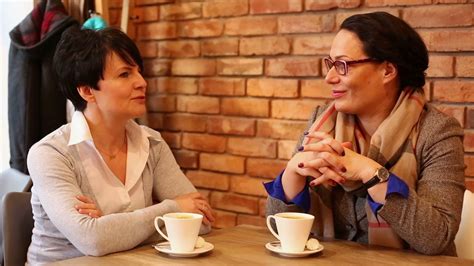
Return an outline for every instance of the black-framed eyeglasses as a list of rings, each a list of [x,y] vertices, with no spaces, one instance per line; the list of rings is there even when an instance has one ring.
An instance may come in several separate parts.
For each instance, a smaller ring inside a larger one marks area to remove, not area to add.
[[[323,59],[326,66],[328,72],[334,66],[336,70],[337,73],[341,75],[346,75],[348,72],[348,66],[350,65],[363,63],[370,62],[380,62],[381,60],[373,58],[369,58],[357,60],[348,61],[340,59],[335,60],[333,61],[330,57],[326,57]]]

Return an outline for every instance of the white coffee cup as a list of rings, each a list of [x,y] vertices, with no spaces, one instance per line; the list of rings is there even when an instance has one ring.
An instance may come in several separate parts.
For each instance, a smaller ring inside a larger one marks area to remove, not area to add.
[[[156,229],[160,235],[170,242],[171,250],[175,252],[191,252],[194,250],[195,246],[198,236],[203,217],[201,214],[191,213],[177,212],[179,213],[168,213],[163,216],[159,216],[155,218],[154,223]],[[159,220],[163,220],[166,228],[167,236],[161,230],[158,223]]]
[[[267,225],[270,231],[276,238],[280,240],[281,244],[282,250],[288,252],[303,252],[309,236],[314,220],[314,216],[309,214],[304,213],[288,212],[280,213],[273,215],[267,216]],[[275,219],[278,234],[274,231],[270,223],[271,219]]]

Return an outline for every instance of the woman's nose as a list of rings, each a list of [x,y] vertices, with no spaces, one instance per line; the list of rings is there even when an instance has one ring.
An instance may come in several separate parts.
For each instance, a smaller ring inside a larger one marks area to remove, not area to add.
[[[334,66],[328,70],[328,71],[325,78],[326,83],[330,84],[334,84],[339,82],[340,80],[339,75],[336,70]]]
[[[135,88],[138,89],[142,89],[146,90],[147,86],[147,82],[146,81],[141,74],[142,73],[137,73],[137,78],[135,82]]]

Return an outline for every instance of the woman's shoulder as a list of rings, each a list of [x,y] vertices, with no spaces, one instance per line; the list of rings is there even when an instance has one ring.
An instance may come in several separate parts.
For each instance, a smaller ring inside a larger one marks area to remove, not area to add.
[[[459,122],[455,118],[444,113],[431,104],[427,103],[425,109],[425,111],[420,122],[420,133],[423,133],[423,135],[431,136],[440,135],[456,135],[463,136],[463,130]]]
[[[68,144],[71,130],[70,125],[71,124],[65,124],[47,135],[37,142],[30,148],[30,152],[28,153],[34,152],[34,151],[43,149],[46,147],[51,147],[55,149],[66,149]]]

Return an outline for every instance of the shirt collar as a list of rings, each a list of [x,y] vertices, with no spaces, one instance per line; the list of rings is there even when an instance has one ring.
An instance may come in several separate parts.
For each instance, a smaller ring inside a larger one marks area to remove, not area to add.
[[[75,145],[84,141],[92,140],[92,136],[91,135],[90,130],[85,117],[82,112],[76,110],[73,114],[71,122],[71,131],[68,146],[73,145]]]
[[[75,111],[72,118],[71,123],[71,132],[69,140],[68,145],[75,145],[84,141],[93,140],[90,131],[87,121],[83,113],[79,111]],[[151,139],[157,141],[161,141],[162,139],[155,135],[150,134],[147,130],[144,129],[134,121],[132,119],[127,122],[126,127],[127,134],[129,139],[134,140],[141,140],[142,145],[147,145],[146,139]]]

